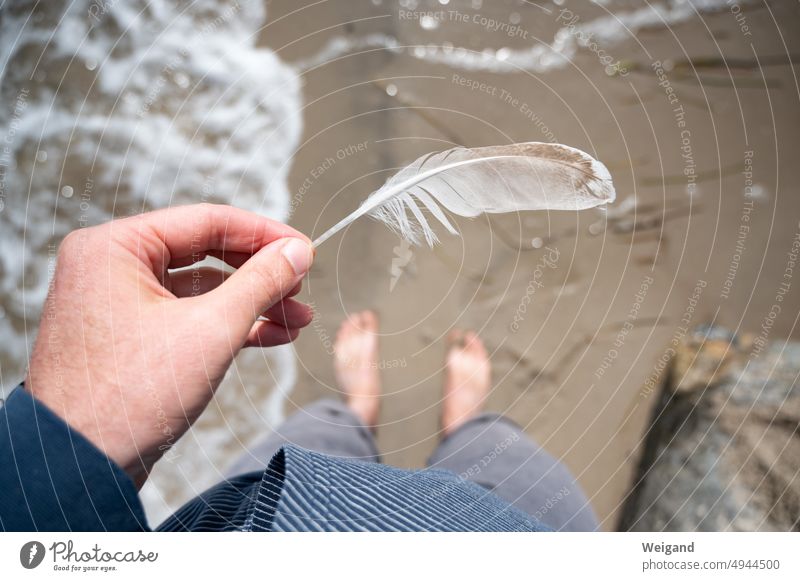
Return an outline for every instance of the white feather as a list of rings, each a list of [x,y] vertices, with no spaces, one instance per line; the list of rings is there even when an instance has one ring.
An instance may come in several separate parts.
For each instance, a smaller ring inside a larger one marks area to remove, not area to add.
[[[559,144],[531,142],[469,149],[456,148],[423,156],[391,177],[383,186],[368,197],[358,209],[313,241],[316,247],[363,215],[369,215],[383,222],[411,243],[418,244],[423,238],[430,247],[439,240],[426,217],[425,210],[453,234],[458,234],[443,212],[442,207],[455,214],[472,218],[484,213],[502,213],[527,210],[582,210],[613,202],[615,193],[610,174],[603,164],[580,150]]]

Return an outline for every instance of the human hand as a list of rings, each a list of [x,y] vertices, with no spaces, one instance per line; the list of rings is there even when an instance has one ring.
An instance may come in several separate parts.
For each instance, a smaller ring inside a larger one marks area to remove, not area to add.
[[[309,239],[287,225],[232,207],[203,204],[157,211],[71,232],[62,242],[24,387],[123,468],[140,488],[153,465],[194,422],[207,405],[238,351],[245,346],[269,347],[292,341],[312,319],[311,308],[293,299],[314,257]],[[231,275],[207,267],[173,272],[169,270],[189,266],[208,256],[214,256],[239,269]],[[257,320],[263,314],[269,321]]]

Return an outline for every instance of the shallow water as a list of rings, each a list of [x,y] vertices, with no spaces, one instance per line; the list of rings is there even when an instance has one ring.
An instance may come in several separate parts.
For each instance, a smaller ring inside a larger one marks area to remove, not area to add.
[[[231,204],[285,221],[290,206],[285,175],[301,130],[299,82],[297,74],[271,51],[256,46],[256,36],[266,17],[263,2],[73,0],[41,3],[20,1],[3,4],[0,20],[0,132],[3,138],[0,169],[0,365],[4,395],[21,379],[45,295],[57,244],[67,232],[117,217],[172,205],[205,201]],[[292,356],[290,349],[271,350],[259,367],[270,364],[291,388]],[[210,449],[218,448],[213,429],[204,443]],[[274,423],[282,412],[277,405],[270,419]],[[229,429],[218,437],[231,438]],[[161,514],[150,512],[157,523]]]
[[[625,71],[624,63],[608,54],[608,49],[637,35],[639,31],[656,26],[668,27],[727,7],[732,3],[725,0],[674,0],[667,2],[595,2],[604,8],[595,14],[586,15],[587,6],[582,6],[579,14],[567,7],[565,2],[534,4],[539,13],[523,25],[520,13],[500,10],[498,14],[486,14],[483,10],[491,10],[490,5],[482,2],[399,2],[398,19],[419,23],[420,32],[437,33],[441,37],[425,44],[404,44],[391,35],[377,33],[356,37],[339,36],[328,41],[324,48],[310,57],[293,63],[298,70],[306,71],[357,51],[383,49],[399,54],[405,54],[428,63],[440,63],[459,70],[499,73],[535,72],[542,73],[569,66],[581,49],[595,52],[610,75]],[[457,46],[446,40],[454,28],[467,26],[482,29],[486,38],[495,39],[478,49],[468,46]],[[497,38],[508,41],[508,45],[494,46]],[[384,6],[384,2],[372,2],[378,6]],[[737,7],[749,2],[738,2]]]
[[[18,375],[31,332],[21,321],[35,321],[46,292],[48,247],[72,229],[148,209],[202,201],[226,202],[282,220],[288,215],[287,168],[301,128],[298,76],[269,50],[255,47],[255,37],[266,15],[261,3],[82,1],[37,3],[15,2],[3,7],[0,34],[3,39],[0,56],[0,132],[4,137],[0,258],[0,285],[4,315],[0,320],[0,346],[6,375]]]

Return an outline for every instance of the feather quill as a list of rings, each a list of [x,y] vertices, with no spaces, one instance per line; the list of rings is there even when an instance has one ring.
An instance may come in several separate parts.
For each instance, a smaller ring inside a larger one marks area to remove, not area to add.
[[[582,210],[615,201],[615,192],[609,172],[602,163],[580,150],[560,144],[529,142],[515,144],[467,149],[459,147],[421,157],[395,174],[379,189],[373,193],[352,213],[316,239],[312,244],[316,247],[361,216],[368,215],[381,221],[411,243],[418,244],[423,240],[431,247],[438,239],[426,216],[425,210],[452,234],[458,234],[441,207],[459,216],[474,217],[484,213],[502,213],[527,210]]]

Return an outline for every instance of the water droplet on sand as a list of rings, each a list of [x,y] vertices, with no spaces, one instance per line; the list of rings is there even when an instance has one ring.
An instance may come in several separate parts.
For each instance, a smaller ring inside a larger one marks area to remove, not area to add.
[[[437,19],[430,15],[424,15],[419,19],[420,25],[423,29],[428,30],[433,30],[439,27],[439,23]]]
[[[750,190],[749,194],[751,198],[755,200],[764,201],[769,199],[769,195],[766,188],[760,184],[754,184]]]

